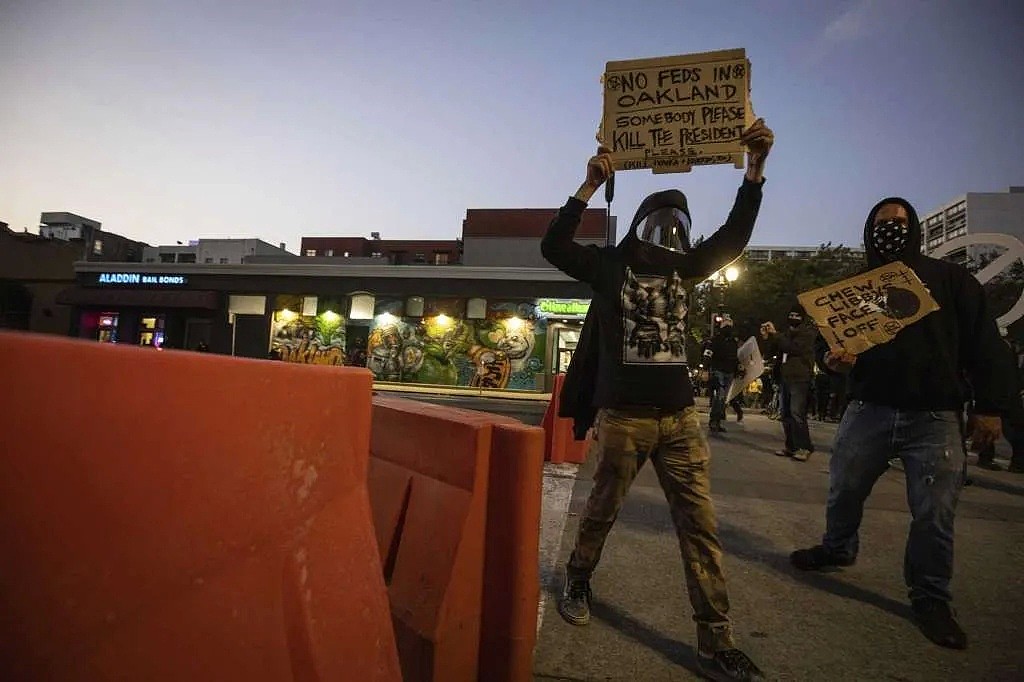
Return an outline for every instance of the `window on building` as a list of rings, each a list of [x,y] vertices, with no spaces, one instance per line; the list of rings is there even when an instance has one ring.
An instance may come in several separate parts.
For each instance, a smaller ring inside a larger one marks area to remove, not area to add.
[[[367,294],[356,294],[351,297],[351,305],[349,318],[354,320],[373,319],[375,299],[373,295]]]
[[[379,251],[373,251],[371,255],[372,258],[381,258],[383,257],[383,253]]]
[[[308,257],[313,257],[317,256],[317,251],[314,249],[307,249],[305,252],[305,256]]]
[[[149,263],[154,263],[156,259],[152,258],[146,258],[144,262]]]
[[[211,264],[209,263],[213,263],[213,258],[211,257],[207,257],[204,259],[204,263]]]
[[[424,253],[416,253],[414,259],[414,263],[420,264],[424,264],[427,262]]]
[[[350,257],[350,252],[348,251],[344,251],[343,253],[343,257],[347,258]]]
[[[160,256],[160,263],[175,263],[175,253],[161,253]]]
[[[196,263],[196,253],[178,253],[177,263]]]
[[[448,265],[448,252],[435,252],[434,257],[434,265]]]
[[[103,242],[97,238],[93,243],[93,253],[96,255],[102,255],[103,251]]]
[[[229,260],[229,259],[225,257],[221,257],[220,259],[219,257],[219,264],[228,264]]]
[[[333,249],[326,249],[325,254],[328,257],[333,257],[334,253]]]

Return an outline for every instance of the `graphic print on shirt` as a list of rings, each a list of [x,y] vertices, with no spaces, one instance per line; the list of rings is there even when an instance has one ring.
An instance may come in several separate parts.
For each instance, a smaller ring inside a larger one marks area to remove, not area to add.
[[[686,363],[685,346],[685,335],[686,295],[681,278],[674,271],[670,277],[654,276],[635,276],[631,269],[627,268],[621,296],[623,316],[623,364],[682,364]]]

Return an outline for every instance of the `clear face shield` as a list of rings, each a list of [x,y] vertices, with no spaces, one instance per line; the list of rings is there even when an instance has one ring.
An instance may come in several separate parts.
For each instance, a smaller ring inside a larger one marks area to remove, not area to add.
[[[670,207],[653,210],[635,229],[636,237],[641,241],[656,246],[674,251],[681,252],[689,251],[690,218],[678,208]]]

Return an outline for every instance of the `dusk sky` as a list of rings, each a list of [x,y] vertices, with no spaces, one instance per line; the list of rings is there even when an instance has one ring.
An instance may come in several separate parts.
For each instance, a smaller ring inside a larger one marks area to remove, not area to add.
[[[601,76],[606,62],[744,47],[752,64],[752,106],[777,134],[753,244],[860,243],[864,215],[879,197],[902,194],[923,213],[969,191],[1001,191],[1024,182],[1024,4],[1018,0],[887,0],[739,2],[625,1],[415,2],[213,0],[0,0],[0,220],[35,231],[42,211],[69,211],[101,221],[104,229],[157,245],[208,237],[258,237],[297,252],[302,235],[363,236],[378,230],[384,238],[457,239],[467,208],[557,208],[579,186],[602,110]],[[623,230],[641,199],[652,191],[678,186],[689,198],[696,234],[707,234],[724,221],[743,173],[728,165],[667,176],[638,170],[618,172],[613,210]]]

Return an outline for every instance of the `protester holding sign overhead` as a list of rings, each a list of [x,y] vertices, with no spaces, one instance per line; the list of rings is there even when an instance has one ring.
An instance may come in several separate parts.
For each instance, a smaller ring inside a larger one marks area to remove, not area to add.
[[[586,180],[554,218],[540,246],[544,257],[556,267],[593,288],[592,306],[563,388],[560,414],[575,418],[577,432],[588,426],[597,408],[597,453],[600,458],[593,488],[581,518],[575,548],[567,564],[565,589],[558,610],[569,623],[583,625],[589,623],[592,573],[627,492],[642,464],[650,458],[669,502],[681,549],[688,593],[697,623],[698,664],[712,679],[763,680],[758,668],[735,646],[714,511],[710,496],[708,444],[696,411],[685,353],[686,293],[683,280],[703,279],[739,256],[749,240],[761,201],[764,162],[773,143],[773,134],[760,119],[741,136],[749,152],[746,175],[724,226],[696,247],[689,240],[690,217],[686,196],[674,189],[652,194],[641,203],[625,237],[616,247],[583,246],[573,239],[586,203],[612,173],[610,149],[602,146],[588,164]],[[590,332],[585,349],[581,339]]]
[[[921,229],[915,209],[902,198],[887,198],[870,210],[863,233],[869,267],[901,261],[927,288],[937,307],[910,324],[904,324],[893,337],[855,354],[842,349],[830,351],[825,359],[831,369],[850,373],[850,401],[839,426],[830,463],[830,487],[826,513],[826,530],[821,544],[794,552],[790,560],[801,571],[854,565],[859,549],[859,531],[865,499],[893,456],[901,459],[906,476],[907,495],[913,518],[905,551],[904,576],[918,626],[929,639],[944,647],[964,649],[968,641],[950,609],[955,509],[965,476],[966,455],[963,438],[963,407],[968,392],[962,377],[969,379],[977,415],[972,436],[973,444],[981,449],[1000,435],[1000,416],[1011,407],[1013,368],[1003,348],[982,287],[964,267],[921,255]],[[888,313],[894,326],[916,313],[905,307]],[[878,302],[884,310],[897,307],[882,289]]]

